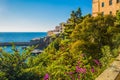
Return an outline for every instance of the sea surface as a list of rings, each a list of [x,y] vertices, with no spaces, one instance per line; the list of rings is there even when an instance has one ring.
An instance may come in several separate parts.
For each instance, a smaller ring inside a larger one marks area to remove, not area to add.
[[[47,32],[0,32],[0,42],[28,42],[33,39],[36,38],[41,38],[47,36]],[[10,46],[6,47],[8,46],[4,47],[2,47],[4,51],[5,50],[7,52],[12,52],[11,47]],[[17,46],[16,48],[20,50],[22,50],[21,47],[22,46]]]
[[[34,38],[38,38],[47,36],[47,33],[45,32],[0,32],[0,42],[27,42],[33,39]]]

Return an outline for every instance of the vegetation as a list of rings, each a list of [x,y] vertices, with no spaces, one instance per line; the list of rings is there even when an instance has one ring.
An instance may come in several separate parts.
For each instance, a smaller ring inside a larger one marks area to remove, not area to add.
[[[71,16],[66,23],[65,25],[64,23],[65,28],[64,33],[62,33],[45,49],[43,53],[36,56],[31,56],[30,54],[34,47],[26,49],[21,55],[18,51],[14,50],[13,54],[11,54],[4,52],[1,48],[0,59],[0,80],[51,80],[93,80],[109,65],[111,61],[113,61],[116,56],[117,58],[120,48],[119,49],[120,39],[120,12],[118,13],[116,17],[111,15],[107,15],[103,16],[100,13],[97,17],[93,17],[89,14],[85,16],[82,16],[80,8],[76,11],[72,11]]]

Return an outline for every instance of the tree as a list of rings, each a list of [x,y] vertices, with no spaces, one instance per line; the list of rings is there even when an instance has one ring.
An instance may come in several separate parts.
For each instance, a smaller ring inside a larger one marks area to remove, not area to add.
[[[67,23],[63,26],[65,26],[64,35],[67,36],[68,39],[69,37],[70,36],[72,32],[78,24],[82,22],[82,13],[80,8],[79,7],[77,11],[72,11],[70,17],[67,21]]]
[[[116,24],[118,26],[120,26],[120,10],[117,14],[116,19],[117,17]]]
[[[80,8],[78,8],[78,11],[77,9],[76,14],[77,18],[81,18],[82,17],[82,13]]]
[[[3,80],[4,77],[5,79],[6,80],[20,80],[24,78],[24,80],[30,80],[26,78],[30,77],[30,75],[27,77],[23,77],[29,73],[30,72],[24,72],[27,67],[28,69],[27,62],[26,64],[27,59],[31,56],[31,51],[35,48],[33,47],[26,49],[28,50],[23,51],[22,55],[19,50],[15,50],[17,49],[13,46],[13,53],[11,54],[12,53],[8,53],[2,50],[0,53],[0,79]],[[33,74],[32,77],[34,78],[36,77],[33,77]],[[25,75],[24,73],[25,73],[26,73]]]

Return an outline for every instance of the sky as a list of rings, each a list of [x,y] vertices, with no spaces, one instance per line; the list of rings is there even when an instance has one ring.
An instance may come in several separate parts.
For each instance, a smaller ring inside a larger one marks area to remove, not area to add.
[[[0,32],[46,32],[55,28],[55,26],[59,25],[59,23],[64,22],[70,17],[70,14],[72,10],[76,10],[80,7],[82,11],[82,14],[85,15],[92,12],[92,0],[0,0]]]

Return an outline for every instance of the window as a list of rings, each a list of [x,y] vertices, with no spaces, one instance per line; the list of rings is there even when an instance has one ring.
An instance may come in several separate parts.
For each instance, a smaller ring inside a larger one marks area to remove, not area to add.
[[[104,2],[102,2],[102,7],[104,7]]]
[[[110,11],[110,15],[112,15],[112,11]]]
[[[112,5],[112,0],[109,0],[109,5]]]
[[[120,1],[120,0],[116,0],[116,3],[119,3]]]

